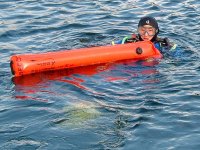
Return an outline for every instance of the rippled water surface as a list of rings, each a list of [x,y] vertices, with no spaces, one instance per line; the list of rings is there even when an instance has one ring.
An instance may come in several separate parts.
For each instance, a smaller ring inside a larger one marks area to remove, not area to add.
[[[200,148],[200,67],[199,62],[200,48],[200,0],[162,0],[158,1],[152,0],[143,1],[139,0],[92,0],[62,0],[58,1],[54,0],[0,0],[0,82],[0,149],[83,149],[125,149],[129,150],[158,149],[167,150],[189,149],[196,150]],[[160,37],[168,37],[178,45],[177,54],[173,55],[168,54],[155,65],[145,65],[141,62],[136,63],[131,61],[112,64],[105,64],[52,72],[42,73],[16,78],[12,76],[9,65],[10,57],[15,54],[36,53],[95,46],[108,44],[114,39],[119,39],[136,31],[138,20],[145,15],[152,15],[158,20],[160,27]]]

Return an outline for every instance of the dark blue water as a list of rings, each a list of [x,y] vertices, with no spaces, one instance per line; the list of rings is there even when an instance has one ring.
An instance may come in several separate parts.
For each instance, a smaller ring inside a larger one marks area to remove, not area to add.
[[[29,0],[25,1],[19,0],[0,0],[0,90],[0,149],[12,150],[33,149],[41,150],[48,149],[123,149],[130,150],[134,149],[141,150],[145,149],[178,150],[198,150],[200,146],[200,67],[199,61],[200,49],[200,0],[168,1],[164,0],[158,1],[126,0],[122,1],[118,0],[86,0],[82,1],[78,0]],[[145,15],[153,15],[158,20],[160,27],[160,37],[167,37],[178,45],[178,54],[166,54],[164,58],[155,64],[151,65],[145,65],[141,62],[136,63],[131,61],[113,64],[106,64],[53,72],[43,73],[16,78],[12,77],[9,64],[10,56],[15,54],[36,53],[109,44],[114,39],[119,39],[136,31],[138,20]]]

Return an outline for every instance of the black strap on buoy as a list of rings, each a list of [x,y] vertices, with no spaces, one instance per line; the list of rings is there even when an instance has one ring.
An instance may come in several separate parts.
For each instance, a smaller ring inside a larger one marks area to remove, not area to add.
[[[136,53],[139,55],[143,53],[143,52],[142,48],[138,47],[136,49]]]
[[[14,76],[15,74],[15,72],[13,68],[13,61],[11,61],[10,64],[11,71]]]

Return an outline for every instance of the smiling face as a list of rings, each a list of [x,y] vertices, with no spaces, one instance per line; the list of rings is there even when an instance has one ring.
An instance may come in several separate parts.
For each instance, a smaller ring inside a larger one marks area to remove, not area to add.
[[[156,29],[150,25],[146,25],[138,27],[138,32],[140,35],[142,39],[142,40],[147,41],[149,41],[154,37],[156,33]]]

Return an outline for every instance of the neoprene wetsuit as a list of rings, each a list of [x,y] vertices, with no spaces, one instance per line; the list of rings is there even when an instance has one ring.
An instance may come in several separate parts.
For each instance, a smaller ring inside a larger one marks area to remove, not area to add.
[[[156,37],[151,40],[154,44],[155,47],[161,52],[165,51],[166,50],[172,50],[176,49],[176,44],[170,43],[168,38],[160,38]],[[134,43],[139,41],[143,41],[139,35],[133,34],[131,36],[127,36],[125,37],[121,40],[114,42],[116,41],[112,41],[112,45],[119,44]]]

